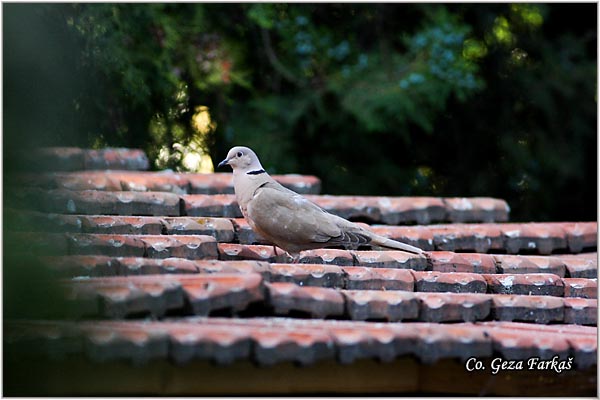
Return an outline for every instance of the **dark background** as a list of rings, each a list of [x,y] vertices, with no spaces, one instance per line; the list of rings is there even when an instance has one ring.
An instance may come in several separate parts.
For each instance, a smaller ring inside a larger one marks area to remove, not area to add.
[[[144,148],[152,159],[154,168],[190,169],[183,160],[186,153],[208,153],[215,165],[232,145],[244,144],[255,148],[268,172],[313,174],[322,178],[324,193],[437,196],[495,196],[509,201],[512,221],[596,220],[597,167],[597,37],[596,4],[168,4],[87,4],[3,4],[4,72],[4,173],[23,167],[23,153],[36,145],[124,146]]]

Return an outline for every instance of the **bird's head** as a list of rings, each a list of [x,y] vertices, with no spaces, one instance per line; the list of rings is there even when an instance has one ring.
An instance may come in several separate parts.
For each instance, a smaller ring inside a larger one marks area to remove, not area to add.
[[[234,171],[238,170],[241,172],[250,172],[263,170],[263,169],[257,156],[250,148],[240,146],[236,146],[229,151],[226,158],[217,165],[221,167],[228,164]]]

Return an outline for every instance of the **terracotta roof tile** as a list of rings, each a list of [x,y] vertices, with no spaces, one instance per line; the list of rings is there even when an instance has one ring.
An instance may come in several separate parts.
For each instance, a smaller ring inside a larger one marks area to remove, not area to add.
[[[486,319],[490,313],[491,303],[490,296],[483,294],[434,293],[415,293],[415,295],[420,301],[420,305],[419,320],[427,322],[445,322],[468,321],[476,321]]]
[[[569,249],[572,253],[580,253],[583,249],[597,247],[598,227],[596,222],[578,222],[576,223],[562,223],[561,226],[567,236],[567,242]]]
[[[176,236],[154,235],[139,235],[140,238],[144,244],[145,248],[145,255],[150,258],[164,258],[175,257],[191,259],[217,259],[218,255],[216,241],[212,236],[200,235],[180,235]]]
[[[176,236],[154,235],[122,235],[100,234],[66,234],[69,244],[69,255],[107,255],[119,257],[141,257],[146,256],[152,258],[183,257],[193,259],[217,259],[217,243],[212,236],[199,235],[189,236],[180,235]]]
[[[571,278],[565,278],[563,279],[565,290],[564,297],[579,297],[591,299],[596,299],[598,290],[597,279]]]
[[[480,329],[475,326],[467,324],[453,325],[423,324],[419,326],[420,334],[422,338],[419,342],[418,347],[419,356],[422,361],[430,364],[444,358],[458,358],[464,361],[470,357],[482,357],[489,356],[492,352],[492,343],[488,336]]]
[[[381,319],[391,321],[413,320],[418,318],[419,313],[419,302],[412,292],[397,291],[363,290],[346,290],[342,292],[346,302],[347,312],[350,318],[354,320],[376,320]]]
[[[126,191],[150,191],[169,192],[179,194],[234,194],[233,181],[231,173],[213,173],[209,174],[179,173],[171,171],[150,172],[146,171],[105,170],[101,171],[85,171],[37,174],[20,174],[27,186],[36,186],[48,189],[89,190]],[[285,186],[297,192],[304,194],[318,194],[320,190],[320,181],[317,177],[292,174],[288,175],[273,175],[273,178]]]
[[[568,277],[575,278],[598,278],[598,272],[597,259],[595,259],[584,257],[561,257],[561,259],[565,264],[567,272]]]
[[[444,202],[448,211],[450,221],[455,222],[473,222],[480,221],[484,222],[507,221],[510,209],[508,205],[505,201],[499,199],[479,197],[480,198],[445,198]]]
[[[490,252],[506,251],[513,254],[523,251],[545,254],[567,250],[567,241],[568,235],[564,228],[564,223],[484,223],[480,224],[458,224],[415,226],[391,226],[373,225],[372,229],[378,234],[408,243],[426,250],[459,251],[468,251],[481,253]],[[596,247],[597,243],[596,235],[587,234],[585,248],[591,248]],[[597,227],[597,223],[578,223],[590,231]]]
[[[344,300],[339,291],[333,289],[312,287],[304,287],[290,283],[271,283],[266,284],[268,291],[270,305],[276,314],[282,314],[286,315],[292,311],[306,313],[315,318],[321,318],[337,316],[342,316],[344,313]]]
[[[250,260],[274,262],[278,262],[282,263],[288,261],[289,257],[283,250],[278,248],[276,254],[273,246],[259,245],[246,245],[223,243],[218,243],[219,260]]]
[[[105,215],[129,215],[179,216],[181,212],[180,197],[172,193],[158,192],[108,192],[92,190],[80,191],[72,191],[61,189],[47,191],[39,189],[22,189],[23,201],[23,206],[29,206],[33,209],[49,212],[72,214]]]
[[[480,226],[473,224],[454,224],[450,225],[434,225],[427,228],[433,235],[435,249],[445,251],[467,250],[481,253],[485,253],[492,249],[503,249],[503,244],[500,229],[490,224]]]
[[[561,297],[564,295],[564,284],[561,278],[552,274],[545,274],[537,273],[535,274],[494,274],[496,275],[486,274],[483,275],[488,285],[488,291],[492,293],[507,294],[542,295],[558,296]]]
[[[199,235],[210,235],[216,238],[217,241],[222,242],[232,242],[235,237],[235,232],[233,224],[230,220],[222,218],[204,218],[182,217],[167,217],[162,219],[164,228],[166,234]]]
[[[446,273],[434,271],[412,271],[415,282],[415,290],[419,292],[442,292],[465,293],[486,293],[487,289],[486,281],[481,274],[467,273]]]
[[[224,309],[243,310],[252,302],[263,300],[262,278],[258,273],[243,274],[178,275],[165,275],[158,279],[154,276],[138,276],[76,279],[65,283],[70,290],[69,298],[83,303],[87,306],[81,312],[101,315],[113,318],[122,318],[129,315],[144,314],[149,313],[154,316],[163,316],[167,310],[182,309],[185,301],[195,315],[208,315],[211,311]]]
[[[269,280],[272,282],[289,282],[304,286],[331,287],[335,287],[340,288],[344,287],[344,271],[340,267],[318,264],[271,264],[268,266]]]
[[[534,322],[537,324],[545,324],[556,321],[561,322],[564,317],[564,303],[562,298],[551,296],[502,295],[491,296],[492,302],[492,315],[493,319],[501,321],[521,321]]]
[[[240,218],[242,215],[234,195],[225,194],[223,195],[190,195],[182,196],[186,215],[198,217],[227,217]]]
[[[414,279],[412,273],[408,270],[388,268],[345,267],[341,268],[346,275],[346,280],[344,288],[354,290],[395,290],[414,291]]]
[[[316,249],[314,250],[308,250],[300,253],[299,263],[314,264],[332,264],[342,266],[354,266],[354,258],[352,252],[346,250],[334,249]]]
[[[544,326],[518,323],[496,322],[447,324],[417,323],[382,323],[303,320],[284,318],[195,318],[162,322],[116,321],[100,321],[77,323],[31,321],[19,322],[9,321],[5,326],[5,339],[13,343],[32,344],[32,339],[43,338],[43,342],[38,342],[36,350],[39,354],[52,348],[57,352],[85,352],[90,357],[99,361],[114,358],[142,361],[157,357],[170,357],[181,363],[195,359],[207,359],[226,364],[237,359],[250,359],[267,366],[282,361],[296,361],[307,364],[320,359],[331,359],[336,355],[341,362],[350,363],[357,359],[375,357],[386,362],[403,355],[414,355],[423,362],[429,363],[446,358],[490,357],[497,351],[504,359],[525,360],[529,357],[551,358],[558,354],[563,360],[567,355],[574,356],[575,368],[583,369],[596,364],[597,336],[594,328],[579,327],[574,325],[554,325]]]
[[[84,149],[72,147],[47,147],[34,150],[28,159],[33,163],[33,167],[40,170],[69,171],[88,169],[116,169],[145,170],[149,168],[149,161],[143,150],[122,148],[107,148],[98,150],[90,149]]]
[[[417,255],[402,251],[396,251],[386,250],[384,251],[352,251],[351,254],[354,255],[356,265],[374,268],[398,268],[418,270],[423,270],[427,269],[427,258],[422,255]]]
[[[162,233],[163,225],[162,219],[157,217],[141,217],[119,216],[62,216],[62,218],[74,217],[78,218],[81,226],[81,231],[87,233],[127,234],[147,234],[158,235]]]
[[[598,303],[597,299],[573,298],[564,298],[564,323],[568,324],[591,325],[597,326],[598,312]]]
[[[505,224],[501,226],[504,237],[505,247],[509,253],[515,254],[523,250],[536,251],[542,254],[550,254],[556,250],[566,249],[567,245],[566,234],[559,224],[545,223],[528,223],[526,224]]]
[[[442,251],[436,251],[434,252],[428,252],[427,255],[431,261],[433,271],[444,272],[459,272],[482,273],[486,273],[490,274],[496,273],[496,266],[495,261],[491,256],[484,254],[457,253]]]

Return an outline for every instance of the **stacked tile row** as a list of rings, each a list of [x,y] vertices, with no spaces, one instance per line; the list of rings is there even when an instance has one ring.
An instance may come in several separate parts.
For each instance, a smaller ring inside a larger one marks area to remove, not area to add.
[[[139,272],[167,272],[168,275],[135,275],[100,277],[80,276],[63,282],[75,313],[80,315],[116,318],[148,314],[158,318],[175,311],[189,315],[207,315],[224,311],[236,313],[252,309],[279,315],[305,315],[315,318],[333,318],[359,320],[384,320],[391,321],[414,320],[433,322],[479,321],[489,319],[508,321],[518,320],[539,323],[558,322],[593,325],[597,323],[597,281],[580,279],[575,282],[550,274],[502,275],[426,272],[358,267],[339,267],[316,265],[271,264],[254,262],[191,262],[187,260],[170,259],[155,263],[145,259],[103,259],[99,257],[91,260],[48,260],[50,264],[64,271],[82,269],[77,263],[87,262],[93,269],[106,273]]]
[[[40,148],[28,153],[20,155],[27,160],[31,170],[38,171],[66,171],[99,170],[111,169],[118,170],[147,170],[149,167],[149,160],[143,150],[124,148],[85,149],[73,147],[54,147],[50,148]]]
[[[87,171],[39,174],[22,174],[14,177],[28,187],[36,187],[48,190],[59,190],[83,191],[90,190],[107,191],[162,192],[180,194],[234,194],[232,173],[213,173],[209,174],[189,173],[179,173],[171,171],[152,172],[144,171],[104,170],[106,171]],[[299,193],[306,194],[316,194],[320,193],[321,183],[317,177],[308,175],[287,174],[285,175],[273,175],[273,178],[285,186]]]
[[[586,368],[595,363],[597,349],[595,328],[577,326],[555,325],[545,326],[505,322],[464,323],[445,325],[426,323],[381,323],[301,320],[285,318],[255,318],[249,319],[227,318],[197,318],[182,320],[174,319],[161,322],[137,321],[51,322],[38,321],[8,322],[5,326],[5,340],[19,347],[24,354],[46,354],[52,357],[63,357],[69,354],[84,354],[93,361],[123,360],[141,364],[153,359],[171,359],[178,363],[185,363],[197,359],[211,360],[220,364],[229,364],[237,360],[249,360],[265,366],[288,361],[309,365],[321,360],[334,359],[345,364],[367,358],[388,362],[405,356],[414,357],[424,363],[430,364],[442,359],[459,358],[464,362],[468,358],[487,359],[493,357],[501,357],[506,360],[535,358],[548,360],[554,357],[571,363],[569,368]]]
[[[378,234],[416,246],[426,251],[466,251],[480,253],[490,253],[505,252],[511,254],[524,253],[535,253],[547,255],[557,252],[566,252],[577,253],[597,247],[597,222],[581,222],[575,223],[557,222],[555,223],[521,223],[463,224],[416,226],[386,226],[376,225],[369,228]],[[29,229],[34,226],[36,231],[84,233],[119,234],[212,235],[220,242],[247,244],[264,244],[268,243],[262,237],[254,232],[243,218],[160,216],[81,215],[77,214],[48,214],[40,212],[12,209],[7,217],[16,230]],[[154,204],[153,208],[158,208],[162,205]]]
[[[66,214],[107,215],[228,217],[237,218],[242,217],[235,196],[231,194],[182,194],[154,191],[121,191],[49,189],[27,187],[19,191],[10,207],[30,209],[52,213]],[[508,220],[509,207],[503,200],[488,198],[470,198],[458,199],[460,204],[467,202],[472,205],[467,209],[455,209],[457,199],[449,198],[421,197],[389,197],[306,195],[306,197],[329,212],[351,220],[367,220],[371,222],[394,225],[401,224],[428,224],[434,222],[500,222]],[[298,189],[291,181],[287,186]]]

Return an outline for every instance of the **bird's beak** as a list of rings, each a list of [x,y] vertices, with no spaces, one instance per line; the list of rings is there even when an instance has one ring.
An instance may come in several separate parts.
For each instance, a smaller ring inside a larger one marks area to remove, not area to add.
[[[225,159],[219,163],[217,167],[219,168],[229,164],[229,159]]]

